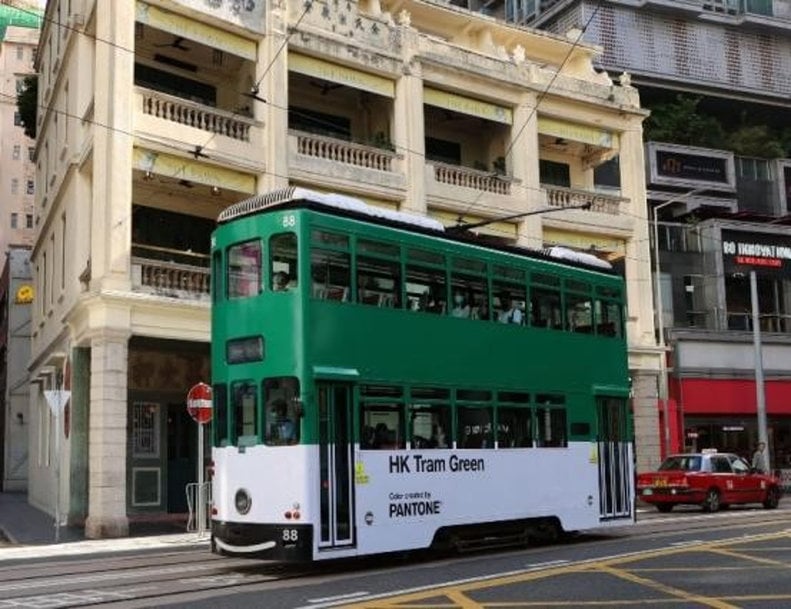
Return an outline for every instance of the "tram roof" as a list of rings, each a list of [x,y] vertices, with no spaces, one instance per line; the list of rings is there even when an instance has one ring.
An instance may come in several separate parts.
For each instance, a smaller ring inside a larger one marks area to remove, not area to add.
[[[343,217],[351,218],[471,245],[544,260],[616,275],[611,264],[593,255],[559,246],[554,246],[540,250],[496,243],[469,232],[448,231],[442,223],[429,217],[372,206],[357,198],[339,194],[328,194],[300,187],[291,186],[248,198],[230,206],[220,213],[217,222],[221,224],[243,217],[274,209],[305,208]]]

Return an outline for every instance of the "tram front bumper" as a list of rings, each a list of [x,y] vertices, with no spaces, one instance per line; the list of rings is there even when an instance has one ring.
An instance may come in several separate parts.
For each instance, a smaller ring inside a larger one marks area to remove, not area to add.
[[[259,524],[212,521],[212,549],[222,554],[287,562],[307,562],[312,560],[313,539],[313,526],[309,524]]]

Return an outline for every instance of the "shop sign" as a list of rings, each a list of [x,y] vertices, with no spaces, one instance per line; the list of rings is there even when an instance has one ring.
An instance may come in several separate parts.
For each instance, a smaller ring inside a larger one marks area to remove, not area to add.
[[[734,159],[732,152],[696,148],[692,147],[650,142],[647,146],[647,155],[650,167],[650,184],[686,187],[705,187],[709,184],[713,190],[733,191],[735,187]]]
[[[784,239],[778,235],[772,235],[753,233],[743,233],[723,230],[721,234],[724,269],[726,273],[743,272],[754,270],[772,274],[791,275],[791,239]]]

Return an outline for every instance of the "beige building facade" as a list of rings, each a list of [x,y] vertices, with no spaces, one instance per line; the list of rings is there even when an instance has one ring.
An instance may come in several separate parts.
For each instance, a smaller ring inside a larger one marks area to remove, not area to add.
[[[184,485],[195,468],[196,430],[185,414],[184,396],[193,382],[209,380],[209,236],[219,211],[248,195],[291,184],[357,196],[372,204],[429,215],[445,222],[495,220],[482,231],[499,240],[536,247],[559,244],[595,252],[622,268],[628,283],[628,332],[639,462],[652,465],[659,456],[656,391],[659,356],[654,337],[641,123],[645,117],[627,74],[614,82],[591,67],[599,49],[580,43],[577,30],[564,37],[524,29],[441,2],[372,0],[341,2],[158,0],[130,2],[49,1],[38,66],[40,102],[36,212],[41,219],[32,256],[37,293],[33,316],[31,407],[34,411],[29,496],[32,503],[54,514],[56,500],[71,522],[84,522],[89,537],[126,535],[131,517],[184,510]],[[72,399],[61,417],[48,414],[42,391],[68,386]],[[503,217],[552,210],[507,221]],[[55,435],[66,432],[55,455]]]
[[[9,6],[0,6],[0,131],[0,232],[0,251],[5,253],[10,246],[32,246],[35,233],[34,221],[35,213],[35,181],[36,167],[33,159],[35,142],[26,136],[17,107],[16,98],[23,85],[24,77],[34,73],[34,61],[39,35],[39,20],[34,12]]]

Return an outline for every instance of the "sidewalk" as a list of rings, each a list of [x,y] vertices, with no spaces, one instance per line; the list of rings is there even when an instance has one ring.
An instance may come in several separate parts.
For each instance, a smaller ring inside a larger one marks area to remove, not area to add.
[[[102,552],[111,552],[127,550],[208,544],[208,533],[199,538],[198,533],[186,532],[185,520],[178,515],[173,518],[158,519],[154,520],[140,517],[130,519],[130,537],[118,539],[87,540],[81,527],[60,526],[59,543],[55,545],[55,533],[54,518],[29,504],[26,493],[10,493],[0,493],[0,561],[5,560]]]

